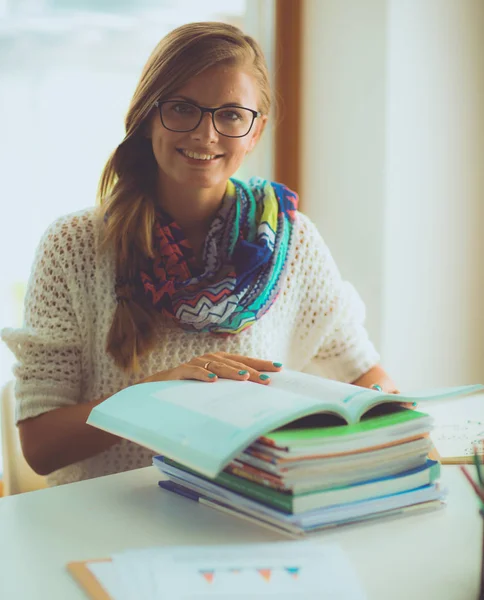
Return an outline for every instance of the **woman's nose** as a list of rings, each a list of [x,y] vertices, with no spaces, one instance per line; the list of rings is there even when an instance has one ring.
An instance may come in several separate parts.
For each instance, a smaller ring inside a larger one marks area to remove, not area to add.
[[[193,139],[215,140],[218,138],[218,134],[214,126],[213,121],[212,115],[209,113],[205,113],[202,118],[197,128],[191,132]]]

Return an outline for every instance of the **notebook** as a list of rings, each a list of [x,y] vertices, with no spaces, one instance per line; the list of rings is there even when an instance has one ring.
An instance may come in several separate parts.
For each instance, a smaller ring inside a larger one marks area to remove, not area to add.
[[[143,383],[123,389],[95,407],[87,420],[89,424],[149,448],[209,477],[215,477],[244,449],[262,435],[289,423],[294,423],[310,415],[318,416],[331,414],[344,423],[354,424],[378,406],[457,396],[484,389],[482,385],[463,386],[409,395],[394,395],[289,370],[271,374],[272,382],[269,386],[248,382],[221,380],[214,383],[191,381],[170,381]]]

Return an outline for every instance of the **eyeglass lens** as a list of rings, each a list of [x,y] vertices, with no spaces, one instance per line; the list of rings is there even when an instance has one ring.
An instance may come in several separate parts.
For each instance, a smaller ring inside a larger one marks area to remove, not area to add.
[[[161,118],[164,126],[172,131],[185,132],[195,129],[198,125],[201,119],[202,112],[200,108],[190,103],[177,101],[168,101],[161,103]],[[254,118],[253,114],[250,110],[239,107],[223,107],[215,110],[213,119],[216,130],[221,134],[234,137],[243,136],[248,133],[252,125]]]

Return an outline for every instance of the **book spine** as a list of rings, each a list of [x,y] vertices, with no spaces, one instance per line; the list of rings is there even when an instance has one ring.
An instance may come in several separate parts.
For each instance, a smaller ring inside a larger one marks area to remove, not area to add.
[[[232,475],[251,481],[259,485],[263,486],[283,492],[290,492],[291,490],[285,487],[283,483],[279,480],[275,480],[261,476],[260,474],[254,473],[246,469],[241,468],[234,465],[230,465],[226,467],[226,471]]]
[[[288,513],[292,513],[293,508],[292,501],[292,496],[281,494],[269,488],[261,486],[238,477],[231,476],[223,472],[213,480],[219,484],[243,495],[257,500],[274,507],[282,510]]]
[[[283,494],[271,489],[229,474],[223,472],[212,480],[208,480],[240,494],[292,515],[293,509],[293,499],[291,495],[287,494]],[[203,475],[165,457],[163,459],[166,463],[184,471],[190,472],[199,477],[206,479]]]
[[[238,460],[234,459],[228,466],[226,469],[227,471],[229,467],[237,468],[243,471],[254,475],[261,478],[261,479],[271,481],[276,484],[282,484],[283,480],[281,476],[277,474],[270,473],[266,471],[261,469]]]

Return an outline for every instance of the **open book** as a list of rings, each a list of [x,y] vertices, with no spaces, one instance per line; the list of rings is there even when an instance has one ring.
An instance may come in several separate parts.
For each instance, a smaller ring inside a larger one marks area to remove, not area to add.
[[[248,382],[222,380],[212,383],[193,381],[171,381],[143,383],[129,387],[113,395],[92,410],[86,423],[147,447],[213,479],[236,456],[260,436],[289,423],[293,423],[310,415],[336,415],[342,423],[354,424],[378,405],[392,404],[396,407],[403,403],[461,395],[484,389],[482,385],[463,386],[409,395],[394,395],[288,370],[270,374],[272,381],[269,386]]]

